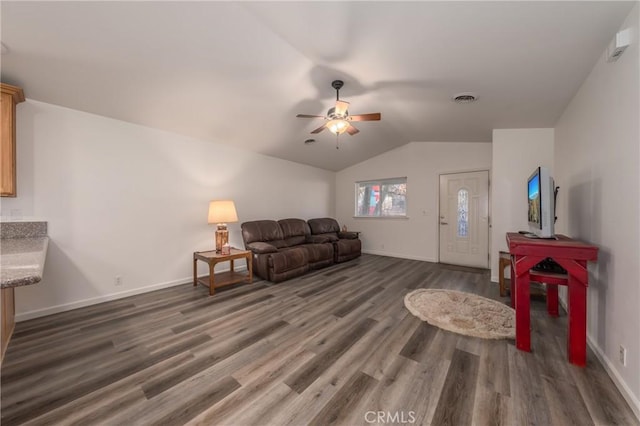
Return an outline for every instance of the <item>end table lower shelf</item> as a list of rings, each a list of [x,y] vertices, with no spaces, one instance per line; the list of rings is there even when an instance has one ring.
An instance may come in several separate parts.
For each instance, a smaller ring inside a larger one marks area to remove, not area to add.
[[[210,251],[194,252],[193,257],[193,282],[194,288],[199,283],[209,288],[209,295],[215,295],[215,289],[223,286],[243,282],[252,283],[252,267],[251,252],[237,249],[231,249],[230,254],[224,254],[218,253],[214,250]],[[209,276],[198,278],[197,273],[197,260],[206,262],[209,266]],[[236,272],[234,269],[234,261],[240,259],[245,259],[247,266],[247,273]],[[230,262],[230,270],[225,272],[218,273],[214,273],[215,265],[221,262],[226,262]]]

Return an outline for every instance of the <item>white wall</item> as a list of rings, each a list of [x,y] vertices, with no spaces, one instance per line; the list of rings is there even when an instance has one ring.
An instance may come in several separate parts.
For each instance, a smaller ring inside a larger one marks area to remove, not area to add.
[[[527,179],[537,166],[546,166],[554,177],[554,129],[494,129],[493,133],[492,213],[492,233],[491,272],[492,281],[497,281],[498,273],[498,251],[508,251],[505,236],[507,232],[516,232],[520,230],[528,230],[527,207]],[[564,197],[563,183],[557,179],[556,186],[560,186],[559,197]]]
[[[607,63],[605,52],[601,57],[556,125],[556,177],[562,188],[558,208],[558,231],[597,245],[600,249],[598,263],[590,265],[590,279],[588,293],[588,335],[591,344],[640,417],[640,258],[640,110],[639,106],[640,80],[638,29],[639,6],[637,4],[621,28],[633,28],[634,42],[615,63]],[[627,367],[620,364],[618,355],[619,345],[627,347]]]
[[[18,198],[2,200],[2,213],[4,221],[21,213],[23,218],[35,218],[48,221],[50,241],[43,282],[16,290],[18,319],[29,318],[187,281],[191,280],[193,251],[212,249],[215,225],[207,225],[208,200],[220,198],[235,200],[240,222],[258,219],[303,218],[333,216],[335,173],[249,152],[222,144],[207,142],[43,103],[28,100],[18,106],[17,121],[18,155],[17,163]],[[231,245],[242,247],[240,224],[229,224]],[[116,275],[123,276],[123,285],[117,288],[113,282]]]
[[[482,170],[491,170],[491,143],[413,142],[338,172],[336,176],[336,216],[341,224],[346,224],[349,230],[362,231],[363,251],[383,255],[436,262],[438,258],[438,198],[439,174],[443,173]],[[369,218],[354,218],[355,202],[354,184],[358,181],[407,176],[407,219]]]

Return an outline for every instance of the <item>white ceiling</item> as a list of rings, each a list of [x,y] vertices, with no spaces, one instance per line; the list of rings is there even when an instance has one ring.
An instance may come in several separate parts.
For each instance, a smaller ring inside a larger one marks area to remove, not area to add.
[[[1,81],[22,86],[28,98],[252,150],[264,154],[337,171],[411,141],[490,141],[493,128],[552,127],[630,10],[635,2],[258,2],[1,2],[1,39],[10,51],[2,56]],[[323,114],[334,104],[335,93],[330,84],[335,78],[346,81],[340,98],[350,102],[350,113],[382,112],[382,122],[357,123],[360,134],[340,137],[340,150],[335,150],[335,136],[326,131],[316,136],[317,142],[307,146],[303,142],[322,121],[295,118],[296,113]],[[475,104],[459,105],[449,100],[453,94],[472,91],[480,98]]]

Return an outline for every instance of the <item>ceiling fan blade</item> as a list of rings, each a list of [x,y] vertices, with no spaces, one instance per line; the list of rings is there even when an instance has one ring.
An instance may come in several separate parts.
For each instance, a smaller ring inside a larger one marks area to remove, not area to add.
[[[353,125],[349,125],[346,130],[347,133],[349,133],[349,135],[354,135],[360,131],[355,127]]]
[[[381,120],[381,113],[369,113],[367,114],[352,115],[348,118],[352,121],[377,121]]]
[[[301,114],[297,114],[296,117],[299,118],[325,118],[324,116],[316,115]]]
[[[343,116],[346,114],[349,104],[349,102],[348,102],[337,100],[336,103],[335,110],[335,114],[339,116]]]
[[[311,134],[316,134],[321,132],[326,128],[326,124],[323,124],[323,125],[316,129],[311,132]]]

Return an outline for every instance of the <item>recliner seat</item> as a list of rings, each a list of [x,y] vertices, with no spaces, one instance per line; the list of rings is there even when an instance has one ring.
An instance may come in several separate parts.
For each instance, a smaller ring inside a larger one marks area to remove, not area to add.
[[[301,247],[288,246],[284,239],[284,235],[278,222],[271,220],[260,220],[258,221],[246,222],[241,225],[242,233],[246,249],[252,251],[253,273],[262,278],[274,282],[280,282],[306,273],[309,269],[307,250]]]
[[[361,255],[361,242],[358,237],[358,233],[341,231],[338,222],[332,218],[318,218],[307,220],[310,228],[312,236],[322,237],[326,238],[334,244],[334,259],[335,263],[339,263],[354,259]]]

